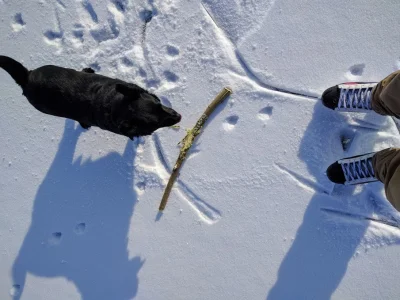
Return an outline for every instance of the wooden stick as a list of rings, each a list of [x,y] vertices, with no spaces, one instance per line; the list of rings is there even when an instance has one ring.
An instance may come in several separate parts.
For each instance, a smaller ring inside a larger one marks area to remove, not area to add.
[[[187,154],[189,150],[193,144],[195,139],[201,132],[203,126],[217,106],[222,103],[232,92],[229,88],[225,87],[216,97],[212,102],[206,109],[205,111],[192,129],[188,130],[186,135],[180,143],[181,147],[180,153],[173,169],[162,198],[161,203],[159,207],[159,211],[163,211],[165,208],[170,194],[174,183],[178,176],[181,167],[186,158]]]

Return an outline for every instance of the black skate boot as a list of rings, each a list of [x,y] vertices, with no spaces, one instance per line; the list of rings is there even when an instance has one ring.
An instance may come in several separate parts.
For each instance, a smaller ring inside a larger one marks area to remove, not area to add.
[[[372,163],[372,159],[375,154],[375,152],[370,153],[352,157],[342,159],[330,165],[327,170],[327,175],[329,179],[333,182],[338,184],[351,185],[360,184],[377,181],[373,168]]]
[[[359,83],[352,82],[336,85],[325,90],[321,98],[324,105],[329,108],[333,110],[348,112],[367,112],[372,110],[371,105],[371,96],[372,90],[376,85],[378,83],[358,82]]]

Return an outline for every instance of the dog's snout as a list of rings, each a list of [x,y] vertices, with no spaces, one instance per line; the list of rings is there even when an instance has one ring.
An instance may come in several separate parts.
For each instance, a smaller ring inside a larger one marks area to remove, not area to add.
[[[177,112],[171,108],[167,107],[164,107],[164,111],[168,113],[169,117],[176,118],[180,120],[181,119],[181,115]]]
[[[166,125],[167,126],[171,126],[181,121],[182,116],[177,112],[171,108],[167,107],[164,106],[163,108],[164,110],[167,114],[164,120],[164,122]]]
[[[180,114],[174,111],[170,113],[168,117],[167,115],[167,119],[172,120],[170,121],[175,121],[176,123],[181,121],[181,117],[182,118]]]
[[[182,116],[178,113],[175,111],[174,112],[174,116],[179,120],[177,121],[181,121]]]

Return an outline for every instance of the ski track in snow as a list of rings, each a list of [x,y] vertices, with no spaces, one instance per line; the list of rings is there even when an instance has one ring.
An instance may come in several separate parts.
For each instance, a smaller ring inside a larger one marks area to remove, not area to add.
[[[201,5],[206,16],[207,15],[218,31],[220,36],[222,35],[225,40],[230,44],[231,50],[234,54],[234,56],[244,72],[247,78],[254,82],[259,87],[268,91],[275,91],[285,95],[293,96],[297,96],[305,98],[313,99],[317,100],[319,97],[318,95],[302,93],[285,89],[278,88],[272,85],[267,84],[254,73],[243,57],[235,44],[228,36],[224,31],[221,26],[217,23],[215,19],[209,11],[201,1]],[[242,76],[236,72],[232,70],[230,71],[237,74],[235,75]]]
[[[368,250],[372,248],[376,249],[392,245],[397,245],[400,241],[400,221],[390,214],[382,214],[370,213],[357,210],[357,208],[349,209],[326,207],[321,207],[320,210],[326,217],[328,221],[331,219],[335,222],[340,221],[343,223],[349,223],[353,226],[358,226],[356,225],[365,226],[365,223],[368,223],[368,231],[363,238],[360,244],[364,252],[368,252]],[[357,250],[353,256],[356,257],[361,253]]]
[[[174,186],[178,186],[178,191],[182,196],[191,206],[206,223],[211,224],[215,223],[221,218],[221,214],[219,210],[210,205],[189,188],[188,185],[178,178]],[[163,176],[167,181],[172,171],[172,169],[165,158],[165,155],[161,145],[161,142],[156,132],[152,137],[154,146],[153,155],[155,157],[156,169],[162,171]]]
[[[315,192],[320,193],[327,194],[331,193],[328,190],[318,183],[299,174],[294,171],[287,168],[279,164],[275,164],[275,167],[281,172],[288,176],[289,179],[293,181],[299,186],[305,190],[309,192]]]
[[[338,215],[347,218],[356,220],[367,221],[373,222],[381,224],[385,226],[390,226],[400,230],[400,224],[394,221],[381,218],[377,217],[371,217],[371,216],[356,212],[346,211],[341,210],[327,207],[324,207],[320,209],[320,210],[328,214]]]
[[[63,9],[67,8],[67,7],[62,0],[56,0],[57,4]]]

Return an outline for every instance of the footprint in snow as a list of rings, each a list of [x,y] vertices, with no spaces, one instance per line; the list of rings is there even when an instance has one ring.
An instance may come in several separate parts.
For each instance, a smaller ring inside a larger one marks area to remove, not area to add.
[[[13,29],[14,32],[18,32],[22,30],[25,26],[26,24],[22,17],[22,15],[21,13],[17,13],[16,15],[15,13],[14,19],[11,25]]]
[[[265,122],[269,120],[271,117],[273,112],[273,108],[272,106],[268,106],[263,108],[257,114],[258,119]]]
[[[86,223],[82,222],[82,223],[77,224],[75,227],[74,231],[77,235],[81,235],[85,233],[86,229]]]
[[[179,56],[180,51],[179,48],[172,45],[167,45],[166,47],[166,51],[169,59],[174,59],[178,56]]]
[[[62,237],[62,233],[60,232],[55,232],[49,237],[48,242],[48,244],[52,246],[55,246],[60,244],[61,242]]]
[[[362,76],[365,68],[365,64],[361,63],[362,64],[356,64],[350,67],[346,74],[346,78],[350,80],[356,80],[358,76],[359,77]]]
[[[232,115],[225,119],[225,120],[222,126],[223,126],[223,129],[228,132],[228,131],[232,131],[235,127],[239,119],[240,118],[236,115]]]
[[[164,77],[165,77],[167,81],[172,82],[177,82],[179,79],[179,77],[174,73],[170,71],[164,71]]]
[[[21,288],[19,284],[14,284],[12,288],[11,287],[9,294],[11,295],[9,296],[15,297],[20,295],[20,292]]]

